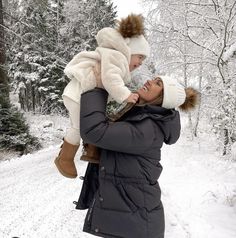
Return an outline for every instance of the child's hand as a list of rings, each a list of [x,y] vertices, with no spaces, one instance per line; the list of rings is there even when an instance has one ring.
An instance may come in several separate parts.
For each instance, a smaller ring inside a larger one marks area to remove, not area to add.
[[[127,99],[126,98],[125,102],[130,103],[136,103],[138,101],[139,97],[140,96],[136,93],[131,93]]]

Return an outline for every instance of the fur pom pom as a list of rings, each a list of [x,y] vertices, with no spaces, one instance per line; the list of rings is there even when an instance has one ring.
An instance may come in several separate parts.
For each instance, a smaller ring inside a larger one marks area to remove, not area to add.
[[[184,111],[188,111],[195,108],[198,103],[199,99],[199,92],[193,88],[189,87],[185,89],[186,97],[185,101],[181,106],[180,104],[179,108]]]
[[[124,38],[136,36],[145,34],[144,33],[144,26],[143,22],[144,20],[142,16],[143,15],[130,14],[132,15],[128,15],[128,17],[121,19],[122,20],[118,22],[118,29],[117,29]]]

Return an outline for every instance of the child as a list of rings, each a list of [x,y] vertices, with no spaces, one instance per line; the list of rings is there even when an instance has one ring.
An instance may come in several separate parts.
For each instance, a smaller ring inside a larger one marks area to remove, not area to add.
[[[56,166],[62,175],[69,178],[74,178],[78,176],[74,162],[74,158],[80,143],[80,132],[79,128],[80,124],[80,99],[81,93],[92,89],[96,87],[96,81],[93,70],[100,61],[101,67],[101,77],[103,85],[113,99],[119,103],[126,102],[136,103],[138,99],[138,94],[132,92],[124,85],[130,81],[131,77],[130,72],[132,71],[141,65],[143,61],[149,54],[150,49],[148,43],[143,35],[144,33],[143,19],[141,15],[130,14],[127,18],[121,20],[116,28],[104,28],[98,32],[96,38],[98,45],[95,51],[85,51],[78,54],[69,62],[64,71],[65,73],[71,80],[64,90],[63,97],[64,104],[69,112],[71,126],[67,131],[61,150],[55,161]]]

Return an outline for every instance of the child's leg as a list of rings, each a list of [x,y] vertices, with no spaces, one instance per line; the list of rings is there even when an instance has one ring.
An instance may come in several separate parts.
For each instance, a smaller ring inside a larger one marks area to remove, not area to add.
[[[65,137],[64,138],[66,141],[74,145],[78,145],[80,142],[80,132],[79,128],[80,118],[80,104],[77,103],[67,97],[64,96],[63,100],[66,107],[69,113],[69,115],[71,123],[71,127],[67,129],[67,132]],[[98,148],[96,146],[89,144],[85,144],[83,150],[82,155],[80,159],[88,162],[95,163],[99,163],[99,158],[100,156]]]
[[[82,154],[80,158],[80,160],[81,160],[92,163],[99,163],[100,159],[100,151],[95,145],[83,143],[83,147]]]
[[[75,166],[74,159],[76,153],[79,147],[80,141],[79,121],[80,111],[80,105],[67,97],[64,97],[63,100],[66,107],[68,109],[71,122],[71,126],[67,131],[66,135],[59,154],[55,160],[55,163],[60,173],[64,176],[69,178],[73,178],[77,177],[77,171]]]
[[[64,100],[64,104],[68,111],[69,112],[70,122],[71,127],[67,129],[67,131],[64,139],[68,142],[74,145],[76,145],[80,144],[80,138],[81,140],[80,133],[80,129],[79,131],[80,123],[80,104],[77,103],[69,98],[65,96],[64,95],[63,102]]]

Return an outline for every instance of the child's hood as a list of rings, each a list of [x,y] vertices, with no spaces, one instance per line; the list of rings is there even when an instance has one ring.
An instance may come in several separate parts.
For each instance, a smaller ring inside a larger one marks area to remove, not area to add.
[[[119,32],[115,29],[107,27],[100,30],[97,34],[96,39],[99,47],[109,48],[110,49],[114,49],[124,54],[128,61],[129,64],[130,62],[131,53],[130,55],[130,49],[128,46],[126,41]]]

